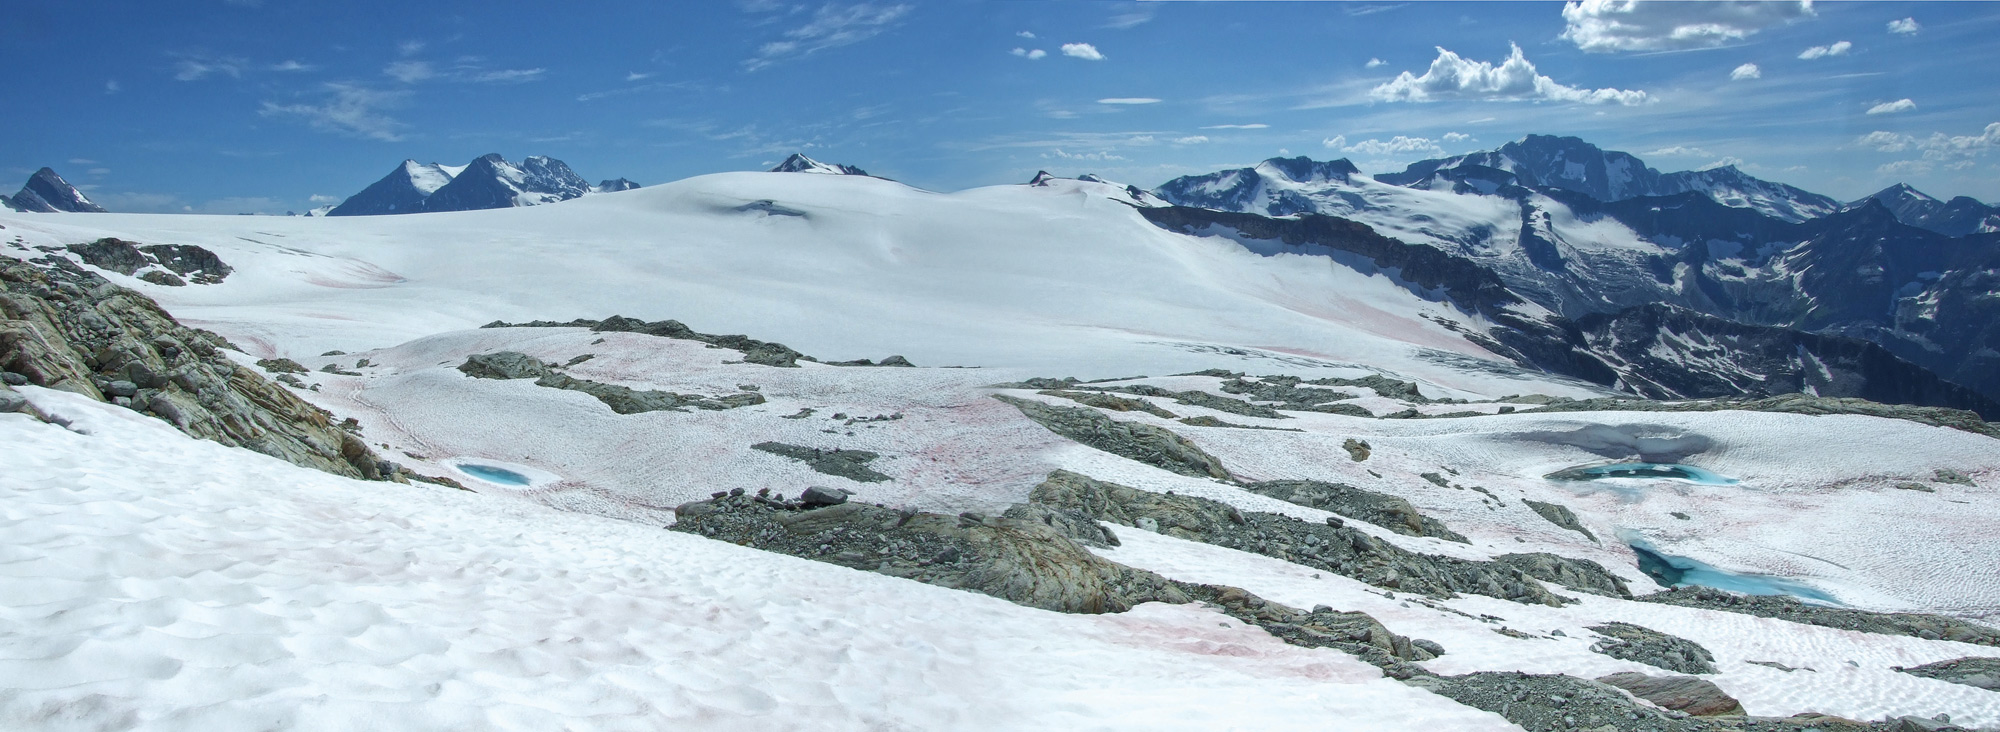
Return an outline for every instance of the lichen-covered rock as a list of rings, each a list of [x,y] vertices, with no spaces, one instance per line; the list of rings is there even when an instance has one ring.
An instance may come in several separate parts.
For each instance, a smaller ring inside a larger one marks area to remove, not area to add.
[[[334,425],[328,414],[253,371],[238,365],[220,350],[229,346],[220,336],[181,325],[144,295],[111,283],[65,259],[52,257],[30,263],[0,257],[0,370],[17,373],[34,385],[70,391],[105,401],[110,395],[133,409],[170,422],[188,435],[261,452],[296,464],[346,476],[373,479],[396,477],[395,465],[379,459],[362,440]]]
[[[1624,660],[1637,662],[1685,674],[1712,674],[1717,672],[1712,653],[1692,641],[1633,624],[1617,622],[1589,627],[1605,637],[1591,647],[1593,651]]]
[[[537,359],[518,352],[504,351],[495,353],[470,355],[457,369],[471,377],[501,380],[536,378],[554,373],[548,365]]]
[[[1173,432],[1156,426],[1114,420],[1092,409],[1080,407],[1063,407],[1002,395],[992,396],[1016,407],[1026,416],[1055,433],[1102,451],[1186,475],[1226,479],[1230,477],[1219,460]]]
[[[847,478],[859,482],[884,482],[894,478],[869,468],[869,464],[881,456],[877,453],[861,450],[823,449],[768,441],[751,445],[754,449],[806,463],[808,467],[819,473]]]
[[[1069,391],[1052,389],[1037,392],[1042,395],[1068,399],[1088,406],[1120,412],[1140,411],[1167,419],[1176,419],[1177,415],[1144,400],[1116,396],[1108,393],[1088,391]]]
[[[1739,595],[1710,588],[1686,586],[1636,597],[1640,601],[1739,613],[1813,625],[1889,635],[1911,636],[1931,640],[1948,640],[1987,646],[2000,646],[2000,630],[1958,618],[1912,613],[1885,613],[1810,605],[1791,597]]]
[[[1950,660],[1914,667],[1896,667],[1895,670],[1912,675],[1966,685],[1993,691],[2000,692],[2000,658],[1984,657],[1970,657]]]
[[[1594,542],[1599,541],[1586,527],[1582,526],[1578,519],[1568,507],[1556,504],[1524,499],[1525,503],[1540,516],[1559,527],[1577,532]]]
[[[759,392],[741,392],[719,397],[712,397],[655,390],[638,390],[623,386],[576,378],[560,373],[548,373],[535,380],[538,386],[577,391],[593,396],[619,414],[635,414],[657,411],[687,411],[687,407],[713,411],[744,407],[765,403],[765,399]]]
[[[1621,672],[1597,678],[1597,681],[1626,690],[1634,695],[1667,709],[1679,711],[1698,716],[1730,716],[1745,714],[1739,701],[1727,694],[1711,681],[1691,676],[1652,676],[1635,672]]]
[[[1610,572],[1593,560],[1569,558],[1542,552],[1499,555],[1493,561],[1516,568],[1531,577],[1582,592],[1631,600],[1632,595],[1622,578]]]
[[[1305,480],[1277,480],[1242,484],[1242,488],[1251,492],[1304,506],[1322,509],[1381,526],[1397,533],[1412,536],[1429,536],[1461,543],[1470,543],[1467,538],[1451,530],[1441,521],[1424,515],[1404,498],[1361,489],[1347,484]]]

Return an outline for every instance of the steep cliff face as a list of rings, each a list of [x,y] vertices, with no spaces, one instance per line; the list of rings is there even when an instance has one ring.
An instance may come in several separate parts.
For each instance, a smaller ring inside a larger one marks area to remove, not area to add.
[[[69,391],[113,403],[168,421],[189,435],[252,450],[333,474],[370,479],[396,479],[397,466],[378,458],[359,437],[333,424],[329,414],[230,359],[222,350],[231,346],[217,334],[182,326],[145,295],[113,284],[62,257],[45,257],[32,263],[0,257],[0,368],[11,381]]]

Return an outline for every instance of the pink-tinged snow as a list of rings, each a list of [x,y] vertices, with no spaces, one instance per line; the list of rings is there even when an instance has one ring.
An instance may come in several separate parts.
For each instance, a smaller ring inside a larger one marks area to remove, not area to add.
[[[219,331],[259,355],[310,356],[329,350],[366,351],[489,322],[625,316],[678,319],[705,333],[744,333],[834,361],[901,353],[920,365],[1017,366],[1088,378],[1243,366],[1246,358],[1221,349],[1272,350],[1338,364],[1365,363],[1453,389],[1496,394],[1532,391],[1581,395],[1590,391],[1536,377],[1452,368],[1429,356],[1434,351],[1505,363],[1425,316],[1477,326],[1448,306],[1424,302],[1388,280],[1310,257],[1260,258],[1228,240],[1170,234],[1144,221],[1113,186],[1076,181],[1053,187],[999,186],[941,195],[867,177],[742,173],[705,176],[633,191],[519,209],[331,219],[137,215],[0,217],[7,227],[37,245],[64,245],[105,237],[209,247],[237,270],[221,285],[167,288],[112,274],[112,280],[152,295],[180,319]]]
[[[0,498],[0,728],[49,731],[121,728],[160,730],[793,730],[1288,729],[1305,720],[1338,719],[1344,729],[1514,730],[1501,719],[1388,679],[1348,655],[1289,647],[1257,629],[1195,606],[1146,605],[1121,615],[1065,615],[623,522],[431,487],[350,481],[183,436],[156,420],[69,394],[25,388],[38,407],[70,419],[70,430],[0,413],[0,442],[8,445]]]
[[[1185,581],[1230,583],[1275,601],[1302,607],[1324,604],[1339,610],[1367,612],[1396,633],[1439,642],[1448,652],[1421,665],[1445,675],[1494,670],[1568,674],[1588,678],[1626,671],[1666,676],[1666,670],[1589,651],[1599,636],[1587,627],[1615,621],[1632,623],[1695,641],[1714,653],[1718,674],[1704,676],[1738,699],[1752,716],[1788,716],[1807,711],[1863,720],[1910,715],[1949,714],[1956,724],[1978,728],[2000,725],[2000,694],[1968,686],[1912,676],[1891,670],[1967,656],[2000,656],[2000,649],[1953,642],[1868,634],[1743,615],[1613,599],[1559,590],[1582,601],[1563,608],[1519,604],[1475,595],[1440,601],[1382,591],[1353,580],[1260,556],[1116,526],[1122,546],[1097,552],[1111,559]],[[1776,662],[1799,670],[1789,672],[1748,662]],[[1524,639],[1499,634],[1500,627],[1533,635]]]

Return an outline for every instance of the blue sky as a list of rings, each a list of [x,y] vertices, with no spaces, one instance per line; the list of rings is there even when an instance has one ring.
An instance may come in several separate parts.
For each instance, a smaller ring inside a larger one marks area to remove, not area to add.
[[[344,198],[410,158],[458,165],[487,152],[560,157],[591,181],[624,176],[646,185],[712,172],[766,168],[794,150],[940,191],[1024,181],[1040,168],[1066,176],[1088,172],[1145,186],[1276,156],[1349,157],[1367,171],[1397,170],[1415,159],[1491,148],[1530,133],[1573,135],[1639,155],[1663,171],[1735,162],[1751,173],[1848,200],[1902,180],[1935,195],[2000,199],[2000,3],[1472,3],[893,1],[851,2],[397,2],[21,0],[0,11],[0,61],[6,69],[0,187],[48,164],[115,211],[284,212]]]

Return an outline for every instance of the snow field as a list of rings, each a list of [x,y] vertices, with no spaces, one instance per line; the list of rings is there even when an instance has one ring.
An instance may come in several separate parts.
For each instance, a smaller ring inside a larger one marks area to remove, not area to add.
[[[1119,616],[1064,615],[641,526],[431,487],[357,482],[182,436],[160,422],[74,395],[24,388],[38,407],[69,419],[73,432],[14,414],[0,415],[0,439],[10,446],[0,505],[0,726],[17,729],[275,729],[868,729],[1282,729],[1308,719],[1339,719],[1351,729],[1499,730],[1512,728],[1502,720],[1398,683],[1344,654],[1289,647],[1259,630],[1197,607],[1149,605]]]

